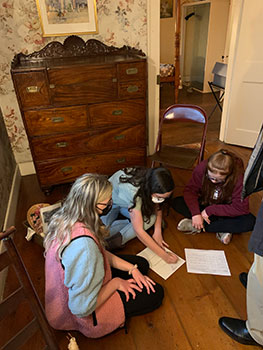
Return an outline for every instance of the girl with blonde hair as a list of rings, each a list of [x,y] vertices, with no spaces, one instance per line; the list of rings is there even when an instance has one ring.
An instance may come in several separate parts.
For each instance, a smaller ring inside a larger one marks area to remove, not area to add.
[[[253,229],[255,221],[255,217],[249,211],[249,202],[248,198],[242,200],[241,196],[242,192],[244,168],[242,160],[233,153],[222,149],[210,156],[208,160],[202,161],[194,170],[191,179],[185,188],[183,197],[174,198],[172,205],[174,209],[185,217],[178,224],[178,230],[188,234],[192,234],[199,233],[203,230],[207,232],[215,232],[218,239],[225,244],[229,244],[232,238],[233,233],[247,232]]]
[[[52,327],[63,330],[77,330],[88,337],[97,338],[105,335],[124,325],[126,318],[152,311],[161,305],[163,297],[163,288],[146,276],[149,266],[148,262],[144,258],[128,255],[121,258],[104,249],[104,242],[107,232],[100,218],[110,210],[112,205],[112,186],[106,176],[94,174],[85,174],[76,180],[61,208],[52,216],[48,232],[44,241],[46,262],[45,267],[46,287],[45,300],[47,318]]]

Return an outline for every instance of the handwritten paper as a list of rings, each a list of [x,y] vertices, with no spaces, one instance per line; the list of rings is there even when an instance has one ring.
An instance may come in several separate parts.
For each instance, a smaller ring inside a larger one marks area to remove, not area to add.
[[[231,275],[224,251],[218,250],[211,250],[191,249],[185,248],[186,265],[188,273],[192,273],[209,274],[216,275],[231,276]]]
[[[148,260],[151,269],[165,280],[173,274],[180,267],[185,263],[185,260],[184,260],[178,256],[178,261],[174,264],[169,264],[167,263],[160,257],[151,250],[149,248],[145,248],[145,249],[136,255],[141,256]],[[171,252],[169,249],[165,249],[166,251]]]

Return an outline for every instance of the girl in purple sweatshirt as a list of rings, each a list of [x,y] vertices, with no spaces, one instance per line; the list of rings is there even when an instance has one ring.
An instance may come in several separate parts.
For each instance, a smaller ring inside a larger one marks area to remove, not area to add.
[[[173,208],[185,217],[179,223],[177,229],[185,233],[190,234],[200,233],[202,230],[208,232],[215,232],[218,239],[225,244],[229,244],[232,238],[233,233],[247,232],[253,229],[255,221],[255,217],[249,211],[249,202],[248,198],[241,200],[241,194],[242,190],[244,169],[242,160],[233,153],[223,149],[211,155],[208,160],[202,161],[194,170],[191,179],[185,188],[183,197],[176,197],[173,201]]]

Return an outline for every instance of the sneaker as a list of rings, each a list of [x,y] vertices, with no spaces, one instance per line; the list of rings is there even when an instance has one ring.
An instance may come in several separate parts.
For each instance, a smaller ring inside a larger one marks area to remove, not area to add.
[[[192,220],[187,218],[183,218],[178,224],[177,229],[180,231],[185,233],[186,234],[193,234],[200,233],[201,231],[201,229],[197,229],[192,226]]]
[[[228,233],[222,232],[224,233],[220,232],[222,233],[218,232],[220,233],[216,233],[217,240],[218,238],[223,244],[228,245],[230,242],[232,238],[232,233]]]

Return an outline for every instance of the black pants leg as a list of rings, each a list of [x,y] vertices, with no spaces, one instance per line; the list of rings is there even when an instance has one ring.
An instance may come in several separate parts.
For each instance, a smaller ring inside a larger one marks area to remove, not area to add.
[[[177,212],[182,215],[186,218],[192,218],[192,215],[185,201],[183,196],[179,196],[174,198],[173,197],[172,204],[172,208]]]
[[[144,314],[152,311],[158,308],[161,304],[164,296],[164,292],[163,287],[157,283],[154,285],[155,293],[152,292],[148,295],[145,286],[141,293],[135,290],[136,296],[134,300],[131,296],[127,303],[125,293],[118,291],[124,306],[125,314],[126,317],[130,317]],[[149,267],[149,263],[145,258],[137,256],[131,255],[117,255],[121,258],[133,264],[137,264],[140,271],[143,275],[147,275]],[[131,277],[128,273],[114,268],[112,268],[112,277],[119,277],[123,279],[130,279]]]
[[[204,227],[207,232],[221,232],[240,233],[245,232],[252,231],[254,226],[255,222],[256,219],[254,215],[250,213],[250,214],[233,217],[223,217],[211,216],[210,219],[211,223],[209,224],[208,225],[205,221],[204,223]]]
[[[210,232],[223,232],[238,233],[252,231],[255,223],[256,218],[253,214],[249,213],[250,214],[233,217],[215,216],[213,215],[209,218],[211,222],[210,224],[204,223],[205,231]],[[182,215],[187,218],[192,218],[191,213],[187,205],[184,200],[183,196],[173,198],[173,204],[172,202],[173,209]],[[200,211],[206,208],[200,205]]]

